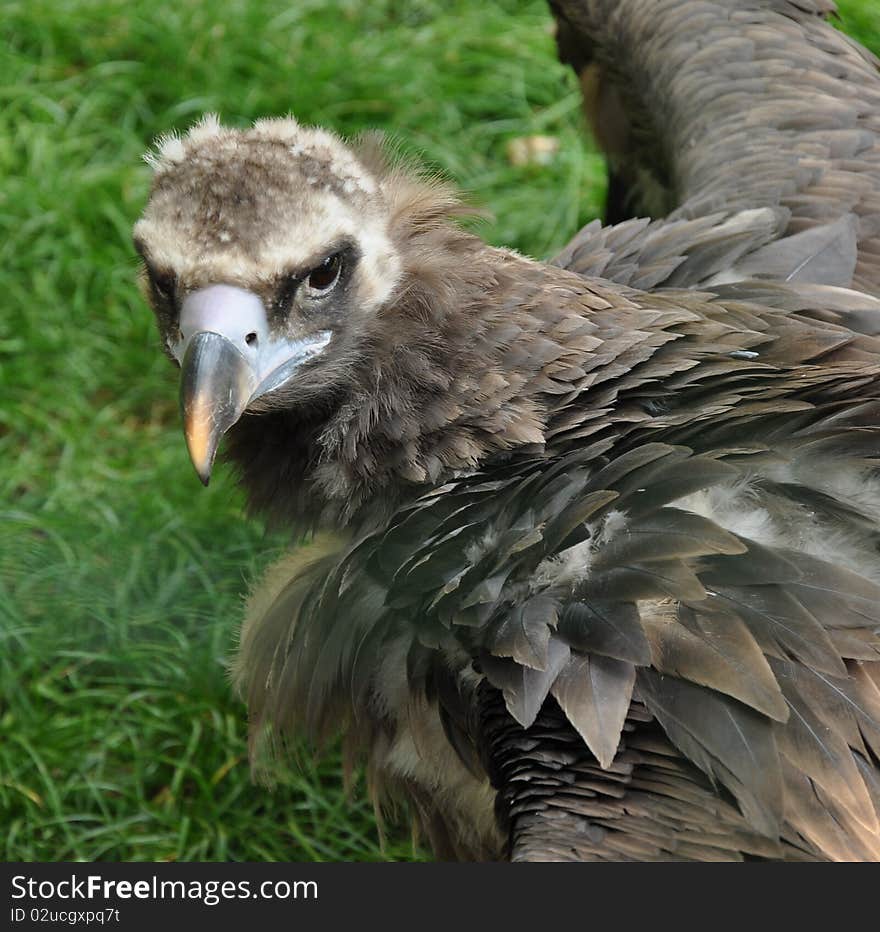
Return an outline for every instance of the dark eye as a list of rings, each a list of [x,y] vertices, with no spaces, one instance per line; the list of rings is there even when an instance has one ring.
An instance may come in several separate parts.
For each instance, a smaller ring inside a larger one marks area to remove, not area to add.
[[[162,272],[149,268],[147,269],[150,283],[155,294],[160,300],[173,303],[176,289],[176,276],[172,273]]]
[[[342,268],[343,262],[341,253],[335,253],[327,258],[309,273],[304,282],[306,288],[315,293],[321,293],[329,291],[338,281]]]

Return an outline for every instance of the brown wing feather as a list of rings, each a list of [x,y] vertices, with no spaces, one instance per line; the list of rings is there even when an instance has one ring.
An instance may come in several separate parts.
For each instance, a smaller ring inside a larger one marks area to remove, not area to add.
[[[581,78],[586,111],[609,162],[616,220],[628,216],[668,217],[680,225],[656,223],[638,230],[636,238],[615,251],[611,234],[589,229],[579,234],[558,262],[587,274],[600,274],[649,288],[661,283],[691,285],[719,274],[732,278],[766,277],[842,285],[880,296],[880,74],[875,58],[832,27],[822,17],[834,11],[833,3],[761,2],[741,9],[713,0],[550,0],[557,21],[561,58],[571,63]],[[737,222],[744,228],[741,237],[731,230],[717,238],[720,253],[705,249],[712,236],[703,225],[681,226],[682,221],[703,221],[717,214],[715,224]],[[648,242],[663,243],[662,261],[652,260]]]

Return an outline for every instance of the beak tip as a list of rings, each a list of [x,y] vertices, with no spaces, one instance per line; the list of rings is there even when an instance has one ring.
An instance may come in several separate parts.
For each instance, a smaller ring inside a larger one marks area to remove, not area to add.
[[[215,452],[219,438],[215,436],[204,438],[199,430],[188,422],[185,427],[185,437],[190,460],[201,484],[207,488],[212,474]]]
[[[199,480],[204,487],[208,487],[213,469],[213,450],[201,450],[195,451],[190,448],[189,452],[191,461]]]

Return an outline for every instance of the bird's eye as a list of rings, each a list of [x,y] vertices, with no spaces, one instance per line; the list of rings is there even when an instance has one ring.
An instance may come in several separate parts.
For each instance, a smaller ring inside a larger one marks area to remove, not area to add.
[[[157,297],[161,300],[169,302],[173,301],[176,289],[176,278],[173,273],[161,272],[148,268],[148,274],[151,285]]]
[[[328,292],[338,281],[343,265],[341,253],[335,253],[327,258],[309,273],[304,282],[306,288],[314,294],[320,294]]]

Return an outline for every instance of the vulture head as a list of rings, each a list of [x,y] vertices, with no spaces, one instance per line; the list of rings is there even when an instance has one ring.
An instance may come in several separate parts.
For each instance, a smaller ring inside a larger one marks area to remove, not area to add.
[[[357,445],[357,421],[367,434],[384,416],[355,397],[356,389],[381,379],[389,388],[404,370],[420,366],[422,383],[438,379],[438,361],[425,358],[442,343],[442,320],[426,321],[430,310],[421,296],[422,287],[431,289],[433,310],[444,284],[424,281],[424,269],[438,253],[433,242],[441,225],[452,242],[466,235],[437,222],[461,208],[451,189],[434,180],[419,178],[387,157],[376,138],[364,138],[353,148],[326,130],[301,126],[292,118],[260,120],[247,130],[227,129],[209,115],[182,137],[164,137],[146,158],[155,171],[150,199],[134,230],[134,245],[144,261],[143,289],[156,315],[165,351],[181,366],[181,406],[189,455],[202,482],[208,484],[220,438],[240,421],[241,429],[230,436],[231,451],[246,475],[253,474],[255,504],[271,499],[278,509],[277,487],[323,463],[323,484],[347,495],[358,467],[375,473],[368,450],[351,451],[347,470],[328,467],[335,435]],[[400,472],[425,476],[416,450],[397,455]],[[384,418],[389,435],[400,441],[413,427]],[[348,422],[333,426],[332,414]],[[441,281],[445,271],[432,263]]]

